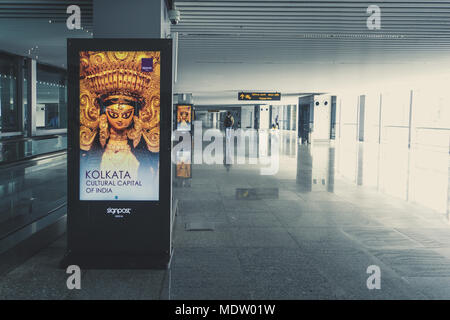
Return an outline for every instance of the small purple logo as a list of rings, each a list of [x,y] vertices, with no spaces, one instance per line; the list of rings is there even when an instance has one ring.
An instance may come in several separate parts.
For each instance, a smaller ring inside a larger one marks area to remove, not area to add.
[[[153,58],[142,58],[141,61],[141,71],[144,72],[152,72],[153,70]]]

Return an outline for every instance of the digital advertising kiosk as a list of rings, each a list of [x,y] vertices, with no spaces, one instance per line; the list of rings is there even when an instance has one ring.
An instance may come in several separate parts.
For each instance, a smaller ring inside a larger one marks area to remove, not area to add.
[[[175,178],[176,176],[175,185],[178,186],[190,186],[190,180],[192,177],[192,155],[191,150],[193,150],[192,139],[190,142],[191,146],[190,150],[178,151],[175,156]],[[179,103],[175,105],[176,114],[175,115],[176,122],[174,125],[178,132],[189,132],[192,138],[193,133],[194,109],[192,104]]]
[[[193,106],[190,104],[178,104],[176,105],[177,115],[177,122],[176,129],[179,131],[191,131],[192,124],[193,118]]]
[[[83,268],[167,268],[172,253],[171,242],[171,164],[172,70],[172,41],[164,39],[68,39],[68,95],[69,101],[68,150],[68,178],[67,251],[61,266],[77,265]]]

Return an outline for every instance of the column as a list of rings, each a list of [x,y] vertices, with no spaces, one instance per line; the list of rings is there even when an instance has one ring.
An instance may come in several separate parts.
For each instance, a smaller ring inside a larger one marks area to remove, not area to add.
[[[37,93],[36,89],[37,85],[37,80],[36,71],[37,73],[36,64],[36,60],[32,59],[27,59],[26,64],[27,62],[27,99],[28,97],[27,106],[27,123],[26,128],[28,137],[34,136],[36,133],[36,115]]]
[[[178,104],[193,104],[193,98],[192,93],[183,93],[181,94],[176,94],[178,99]]]
[[[100,0],[94,0],[93,6],[94,26],[94,38],[168,38],[170,35],[170,22],[165,2],[164,0],[132,0],[122,1]]]

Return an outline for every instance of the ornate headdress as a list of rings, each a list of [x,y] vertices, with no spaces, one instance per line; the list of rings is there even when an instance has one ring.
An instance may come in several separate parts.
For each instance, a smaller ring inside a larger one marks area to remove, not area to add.
[[[127,135],[132,141],[135,148],[143,137],[150,152],[159,152],[160,134],[160,52],[136,52],[128,51],[122,52],[116,51],[96,52],[88,51],[80,53],[80,149],[89,151],[98,132],[100,142],[104,147],[109,136],[108,123],[105,114],[101,114],[101,104],[105,101],[111,100],[120,101],[131,101],[139,106],[138,113],[133,117],[134,124],[133,128],[127,129]],[[143,70],[143,58],[152,63],[149,70]]]

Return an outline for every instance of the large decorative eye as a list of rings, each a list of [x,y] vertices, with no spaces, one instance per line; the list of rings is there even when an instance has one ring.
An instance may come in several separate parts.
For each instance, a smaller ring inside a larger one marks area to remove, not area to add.
[[[119,117],[119,114],[110,110],[107,110],[108,114],[111,118],[115,119]]]
[[[124,119],[128,119],[131,115],[133,112],[134,111],[129,111],[127,112],[122,114],[122,118]]]

